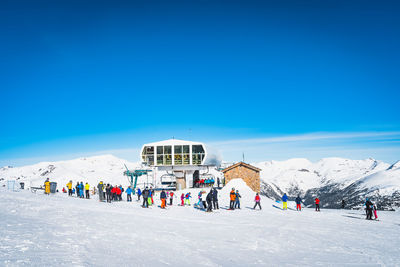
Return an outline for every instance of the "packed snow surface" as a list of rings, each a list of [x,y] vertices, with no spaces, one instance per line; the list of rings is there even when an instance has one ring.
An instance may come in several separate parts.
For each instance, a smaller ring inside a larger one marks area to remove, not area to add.
[[[241,210],[230,211],[223,208],[210,214],[190,206],[177,206],[177,198],[173,206],[163,211],[155,205],[148,209],[143,209],[135,200],[131,202],[100,203],[95,195],[89,200],[70,197],[62,193],[47,195],[28,191],[10,192],[0,188],[0,266],[53,266],[57,265],[82,266],[246,266],[254,265],[269,266],[333,266],[374,266],[378,265],[397,266],[400,261],[399,245],[400,235],[400,212],[382,212],[378,214],[380,221],[365,221],[363,211],[337,210],[322,210],[318,213],[309,208],[299,212],[290,210],[284,211],[271,207],[274,202],[265,198],[261,199],[262,211],[252,211],[254,194],[239,181],[235,181],[227,186],[236,186],[240,190],[243,197]],[[231,188],[225,187],[219,194],[221,206],[226,209]],[[154,199],[159,206],[158,194]]]

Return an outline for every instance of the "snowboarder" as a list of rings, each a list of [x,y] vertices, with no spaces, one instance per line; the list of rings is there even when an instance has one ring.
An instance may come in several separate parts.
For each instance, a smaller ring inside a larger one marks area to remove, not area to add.
[[[104,201],[103,192],[103,183],[104,182],[100,181],[97,187],[98,188],[99,196],[99,201],[102,202]]]
[[[166,193],[163,188],[160,194],[161,204],[161,208],[164,209],[166,208]]]
[[[320,201],[318,197],[316,198],[315,199],[315,211],[318,211],[319,213],[320,209]]]
[[[235,203],[235,209],[240,209],[240,201],[241,195],[240,195],[238,190],[236,190]]]
[[[86,199],[90,199],[90,193],[89,195],[90,187],[89,185],[86,181],[85,187]]]
[[[47,178],[44,184],[45,190],[45,194],[50,194],[50,183],[49,178]]]
[[[130,186],[129,185],[126,191],[127,197],[127,202],[131,202],[132,200],[131,193],[132,195],[132,190]]]
[[[296,209],[297,211],[301,211],[301,204],[302,200],[299,195],[298,195],[295,200],[296,204]]]
[[[136,201],[140,201],[140,198],[142,194],[140,187],[139,189],[138,187],[137,192],[138,200]]]
[[[366,198],[366,202],[365,203],[367,216],[366,219],[368,220],[372,220],[372,216],[373,208],[374,204],[368,199],[370,198]]]
[[[288,198],[285,192],[282,197],[283,206],[283,210],[287,210],[287,204]]]
[[[66,186],[67,186],[68,190],[68,196],[72,196],[72,187],[73,189],[72,181],[69,181]]]
[[[212,193],[212,198],[213,206],[214,210],[219,209],[218,200],[218,192],[216,188],[213,188]]]
[[[255,209],[258,205],[261,211],[261,208],[262,210],[260,203],[260,198],[259,193],[256,193],[255,200],[255,206],[252,208]]]
[[[229,208],[230,210],[234,210],[234,206],[236,197],[235,188],[232,188],[232,189],[230,193],[230,208]]]

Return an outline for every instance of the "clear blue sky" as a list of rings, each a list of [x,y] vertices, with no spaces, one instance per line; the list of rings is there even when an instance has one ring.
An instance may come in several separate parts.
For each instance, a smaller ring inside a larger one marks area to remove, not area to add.
[[[123,155],[130,160],[138,159],[136,150],[144,143],[172,137],[210,142],[222,148],[221,141],[232,140],[241,145],[232,154],[222,151],[226,160],[239,160],[244,150],[250,160],[284,159],[294,157],[346,156],[353,158],[373,157],[389,161],[400,159],[400,52],[400,1],[160,1],[12,1],[0,2],[0,92],[0,165],[18,165],[68,157],[133,149]],[[322,134],[337,134],[346,138],[320,139],[285,143],[274,142],[279,153],[271,153],[271,146],[256,151],[240,141],[274,137]],[[316,147],[324,153],[308,151]],[[358,133],[349,139],[347,133]],[[368,133],[360,138],[359,133]]]

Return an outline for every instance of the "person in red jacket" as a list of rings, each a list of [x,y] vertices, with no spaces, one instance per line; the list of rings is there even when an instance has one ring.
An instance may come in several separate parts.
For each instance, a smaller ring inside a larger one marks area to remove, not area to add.
[[[317,211],[320,211],[320,201],[318,197],[316,198],[315,199],[315,208],[316,206],[315,210]]]
[[[260,210],[262,209],[260,203],[260,197],[258,193],[257,193],[255,197],[255,205],[253,209],[254,209],[258,206],[259,206]]]

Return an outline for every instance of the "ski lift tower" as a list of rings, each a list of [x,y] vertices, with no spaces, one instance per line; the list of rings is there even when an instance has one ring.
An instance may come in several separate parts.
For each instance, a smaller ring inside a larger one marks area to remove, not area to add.
[[[177,189],[181,189],[193,187],[198,180],[199,182],[200,172],[208,172],[210,168],[217,169],[220,165],[221,161],[218,152],[207,146],[204,143],[173,139],[156,142],[143,145],[140,156],[142,160],[143,164],[154,168],[158,171],[166,173],[168,175],[163,175],[158,179],[156,179],[157,183],[161,187],[169,187],[173,186]]]
[[[124,163],[126,170],[125,172],[124,170],[124,175],[130,177],[130,182],[133,193],[134,196],[135,194],[137,183],[138,177],[142,176],[143,175],[148,175],[152,170],[139,169],[139,170],[130,171]]]

